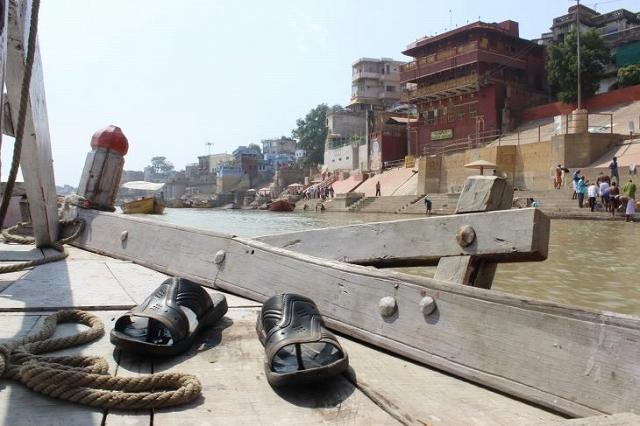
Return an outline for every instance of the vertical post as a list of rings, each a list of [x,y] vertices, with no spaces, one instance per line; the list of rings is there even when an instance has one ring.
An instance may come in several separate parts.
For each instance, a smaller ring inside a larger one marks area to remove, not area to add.
[[[579,14],[580,4],[580,0],[575,0],[577,1],[576,14],[576,22],[577,44],[577,92],[578,90],[577,97],[577,109],[580,110],[582,109],[581,96],[581,59],[580,36],[580,23]]]
[[[5,81],[8,103],[12,114],[13,128],[19,131],[17,124],[25,124],[20,135],[16,135],[21,141],[20,165],[26,189],[36,247],[48,247],[58,240],[59,231],[58,212],[51,145],[47,116],[43,74],[40,53],[36,35],[38,6],[31,0],[13,0],[3,3],[4,10],[7,15],[7,37],[12,41],[6,45],[6,62]],[[27,105],[23,105],[24,115],[21,111],[21,102],[24,83],[28,84]],[[25,75],[30,75],[30,81],[24,82]],[[33,56],[28,56],[31,51]]]

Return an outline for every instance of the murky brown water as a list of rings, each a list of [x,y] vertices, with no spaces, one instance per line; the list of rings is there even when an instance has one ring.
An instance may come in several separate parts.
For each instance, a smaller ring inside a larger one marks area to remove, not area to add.
[[[542,262],[499,264],[492,290],[558,303],[640,316],[640,277],[638,263],[640,259],[640,223],[626,223],[621,221],[552,220],[549,253],[549,258]],[[165,214],[156,218],[159,220],[248,237],[344,225],[416,217],[402,215],[304,212],[283,214],[260,211],[194,209],[167,209]],[[435,268],[404,268],[403,271],[432,277]]]

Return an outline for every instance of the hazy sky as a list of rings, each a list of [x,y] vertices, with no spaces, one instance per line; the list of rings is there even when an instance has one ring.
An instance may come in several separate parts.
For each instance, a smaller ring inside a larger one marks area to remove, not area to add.
[[[538,38],[551,27],[553,18],[565,14],[576,0],[499,1],[456,1],[440,2],[424,0],[384,1],[327,0],[323,1],[245,0],[228,1],[210,0],[42,0],[38,33],[43,65],[47,107],[57,185],[78,185],[93,132],[109,125],[119,126],[128,138],[130,147],[125,159],[125,170],[142,170],[154,156],[165,156],[178,171],[207,153],[231,153],[236,147],[275,137],[290,136],[297,120],[321,103],[347,105],[351,92],[351,65],[361,57],[410,60],[400,53],[417,39],[480,20],[486,22],[513,20],[519,23],[521,38]],[[596,3],[580,2],[603,13],[623,8],[640,13],[639,0],[610,0]],[[8,175],[13,144],[12,138],[3,137],[2,176]]]

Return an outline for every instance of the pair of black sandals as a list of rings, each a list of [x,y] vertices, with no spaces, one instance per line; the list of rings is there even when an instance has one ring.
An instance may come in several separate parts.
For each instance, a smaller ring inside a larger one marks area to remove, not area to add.
[[[315,303],[310,298],[297,294],[287,293],[273,296],[265,301],[256,321],[256,331],[265,351],[264,369],[268,382],[273,386],[285,386],[315,382],[336,376],[348,369],[348,357],[333,333],[326,329],[323,319]],[[224,294],[216,293],[212,296],[201,286],[187,279],[173,277],[166,280],[140,304],[119,318],[110,334],[111,343],[121,350],[149,356],[175,356],[187,350],[201,331],[215,324],[226,314],[228,307]]]

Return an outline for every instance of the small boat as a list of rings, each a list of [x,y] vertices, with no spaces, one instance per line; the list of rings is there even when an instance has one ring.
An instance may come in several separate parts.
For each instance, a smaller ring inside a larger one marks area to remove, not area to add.
[[[136,213],[145,214],[163,214],[165,207],[165,202],[163,198],[152,196],[154,197],[143,198],[136,200],[122,203],[121,206],[123,213],[130,214]]]
[[[272,211],[277,211],[290,212],[294,210],[295,205],[287,200],[283,199],[279,199],[272,201],[269,205],[269,210]]]
[[[166,184],[141,181],[131,181],[122,185],[122,188],[138,191],[142,191],[148,194],[150,193],[154,195],[145,195],[140,198],[130,201],[122,202],[121,207],[123,213],[128,214],[138,213],[141,214],[163,214],[166,204],[162,190],[159,195],[155,195],[155,192],[161,189]]]

